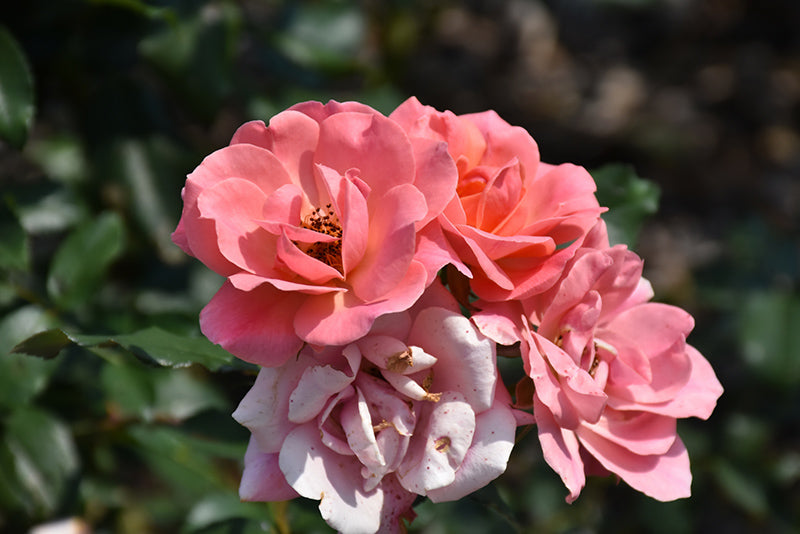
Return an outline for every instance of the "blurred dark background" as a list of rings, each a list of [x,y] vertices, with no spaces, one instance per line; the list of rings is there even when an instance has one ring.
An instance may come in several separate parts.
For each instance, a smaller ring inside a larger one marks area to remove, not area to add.
[[[698,323],[690,339],[712,363],[726,391],[710,421],[681,421],[679,428],[693,458],[693,498],[661,504],[609,479],[591,479],[577,503],[566,506],[562,484],[542,461],[534,432],[522,439],[499,483],[458,504],[420,504],[412,532],[701,532],[800,532],[800,35],[800,2],[793,0],[562,0],[298,2],[274,0],[141,2],[136,0],[32,0],[2,8],[0,22],[17,42],[31,69],[37,113],[23,145],[0,144],[0,189],[6,214],[3,230],[22,236],[24,259],[0,255],[0,354],[40,329],[65,326],[89,334],[125,333],[155,324],[174,332],[196,333],[197,313],[219,283],[168,241],[179,215],[182,181],[206,154],[227,144],[236,126],[247,120],[268,118],[300,100],[360,100],[387,114],[411,94],[441,110],[465,113],[494,109],[510,123],[525,127],[539,144],[544,162],[572,162],[594,169],[609,163],[626,163],[661,189],[660,211],[645,221],[632,248],[642,255],[658,299],[689,309]],[[24,355],[9,355],[0,368],[7,384],[27,383],[21,395],[0,394],[4,445],[0,452],[0,531],[25,532],[31,525],[63,517],[79,517],[97,532],[286,532],[326,531],[312,503],[243,506],[234,500],[245,434],[226,418],[253,378],[240,368],[217,376],[199,369],[167,371],[158,380],[145,376],[140,364],[72,347],[53,360],[30,364]],[[52,464],[37,464],[25,421],[43,421],[59,441]],[[192,397],[189,408],[164,393],[165,383]],[[19,474],[25,457],[41,470],[39,480]]]

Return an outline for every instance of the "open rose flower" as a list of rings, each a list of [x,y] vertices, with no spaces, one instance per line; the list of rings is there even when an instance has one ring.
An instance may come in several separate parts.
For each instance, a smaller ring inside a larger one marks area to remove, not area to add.
[[[569,491],[568,502],[576,499],[585,483],[585,473],[614,473],[636,489],[656,499],[664,501],[690,496],[691,476],[687,452],[676,432],[676,418],[709,417],[723,389],[706,359],[685,341],[694,324],[691,315],[677,307],[649,302],[653,292],[648,282],[641,277],[642,261],[623,246],[604,249],[581,248],[568,266],[564,276],[552,289],[523,303],[505,303],[489,307],[474,318],[484,332],[505,343],[521,338],[524,365],[534,391],[524,383],[517,389],[518,403],[531,400],[545,461],[560,475]]]
[[[188,176],[183,193],[184,209],[172,240],[228,280],[201,313],[201,329],[207,337],[243,359],[265,366],[281,365],[305,343],[317,345],[343,345],[362,337],[380,315],[409,309],[433,279],[437,270],[450,260],[434,230],[430,240],[426,229],[453,196],[458,172],[443,142],[411,137],[394,122],[363,104],[330,102],[327,106],[310,101],[273,116],[267,128],[261,120],[248,123],[237,130],[230,145],[211,154]]]
[[[309,346],[280,367],[262,368],[254,385],[234,413],[234,418],[252,431],[239,495],[245,500],[273,501],[300,496],[318,500],[322,517],[336,530],[349,533],[404,532],[402,519],[413,520],[411,505],[418,495],[426,495],[435,502],[458,499],[490,482],[504,471],[513,445],[516,423],[507,391],[497,385],[495,344],[479,333],[469,320],[456,311],[438,307],[426,307],[416,315],[392,314],[390,322],[380,320],[367,336],[343,347],[329,347],[315,354]]]
[[[445,141],[458,169],[457,195],[443,212],[442,225],[448,240],[460,259],[472,272],[471,288],[482,300],[497,301],[523,298],[547,289],[558,279],[565,264],[579,246],[584,235],[596,222],[601,211],[594,194],[596,184],[585,169],[569,164],[554,166],[540,162],[537,144],[524,129],[510,125],[492,111],[458,116],[448,111],[440,112],[411,97],[390,115],[411,136]]]

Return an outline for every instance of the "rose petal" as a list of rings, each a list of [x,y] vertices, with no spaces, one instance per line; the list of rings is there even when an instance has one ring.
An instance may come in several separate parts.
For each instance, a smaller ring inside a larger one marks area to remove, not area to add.
[[[369,222],[369,242],[358,266],[348,273],[348,281],[357,296],[364,301],[368,302],[378,298],[395,288],[406,274],[415,252],[416,235],[413,224],[424,216],[426,208],[424,198],[416,188],[410,185],[401,185],[391,189],[383,195],[377,209],[371,208]]]
[[[428,491],[428,497],[434,502],[450,501],[459,499],[486,485],[504,472],[514,443],[516,423],[512,410],[504,403],[496,402],[492,408],[476,416],[476,429],[469,449],[456,473],[454,482],[445,487]]]
[[[320,260],[310,256],[299,249],[297,245],[290,240],[284,232],[277,241],[277,252],[276,263],[282,266],[284,270],[291,272],[307,280],[313,284],[324,284],[335,279],[343,279],[342,274],[335,268],[327,264]]]
[[[709,362],[693,347],[686,344],[686,352],[691,362],[691,376],[686,384],[672,399],[659,403],[650,403],[646,404],[616,397],[609,398],[609,406],[619,410],[641,410],[677,418],[690,417],[708,418],[714,410],[717,400],[724,391]]]
[[[476,413],[489,409],[493,403],[497,378],[495,344],[480,333],[474,325],[465,317],[442,308],[433,307],[420,312],[413,325],[408,338],[408,343],[422,348],[428,353],[436,357],[438,361],[434,369],[433,391],[456,391],[461,393]]]
[[[272,260],[275,254],[274,238],[258,225],[257,221],[264,217],[264,207],[267,197],[257,185],[247,180],[236,178],[229,178],[203,190],[198,196],[197,203],[201,217],[215,221],[217,247],[224,257],[239,267],[251,272],[262,273],[272,272]]]
[[[416,223],[417,231],[439,215],[455,194],[455,188],[458,181],[458,172],[452,158],[448,152],[448,144],[428,139],[416,138],[411,139],[416,166],[415,180],[414,184],[424,196],[427,208],[427,212],[423,218]]]
[[[310,297],[303,302],[294,318],[294,328],[298,335],[307,342],[316,345],[345,345],[362,337],[369,331],[376,318],[382,315],[408,309],[424,290],[426,275],[424,267],[416,262],[412,262],[404,279],[391,291],[382,296],[380,300],[368,303],[362,301],[350,292],[322,295]]]
[[[244,501],[268,502],[289,500],[299,496],[287,482],[278,465],[278,453],[262,453],[251,436],[244,458],[244,468],[239,488],[239,497]]]
[[[633,488],[655,499],[662,501],[668,501],[691,496],[691,475],[688,454],[680,438],[676,438],[672,446],[665,454],[644,456],[635,454],[626,449],[582,428],[578,431],[581,443],[605,468],[619,476]]]
[[[583,426],[595,434],[628,450],[633,454],[644,455],[653,455],[664,454],[670,449],[676,438],[676,419],[646,412],[622,412],[608,408],[597,423],[593,424],[584,423]],[[582,435],[579,429],[578,436]]]
[[[439,488],[452,484],[455,479],[455,473],[461,464],[472,441],[475,429],[475,416],[473,410],[460,393],[447,391],[436,404],[424,404],[422,418],[418,424],[406,457],[396,472],[398,478],[403,487],[410,491],[424,495],[430,490]]]
[[[316,417],[322,410],[330,397],[343,390],[354,381],[361,359],[359,352],[346,347],[342,353],[347,361],[347,368],[344,372],[336,369],[329,365],[318,365],[308,366],[303,373],[296,387],[291,393],[289,404],[288,419],[295,423],[304,423]]]
[[[322,518],[333,528],[343,532],[372,534],[379,530],[384,500],[384,493],[378,489],[368,492],[362,491],[363,481],[360,472],[360,463],[355,456],[343,456],[327,448],[320,440],[318,428],[312,422],[295,428],[287,437],[279,455],[279,465],[289,484],[303,497],[320,500],[319,508]]]
[[[549,409],[540,401],[538,397],[534,395],[534,414],[536,422],[544,459],[547,463],[561,478],[570,493],[565,500],[570,504],[578,497],[585,484],[585,477],[583,465],[580,455],[580,445],[574,432],[564,429],[557,423]]]
[[[260,286],[250,291],[238,291],[229,281],[225,283],[200,313],[200,326],[203,333],[209,340],[220,345],[233,354],[249,362],[268,367],[281,365],[300,350],[303,342],[294,331],[292,324],[296,310],[300,307],[302,300],[293,293],[281,292],[266,284]],[[264,302],[270,302],[271,306],[265,306]]]
[[[267,453],[277,453],[286,436],[296,425],[289,421],[290,394],[296,386],[307,365],[313,363],[312,359],[301,353],[296,360],[290,360],[284,365],[274,368],[261,368],[254,384],[241,401],[231,417],[250,430],[261,451]]]
[[[241,126],[234,135],[231,143],[249,143],[265,148],[274,154],[282,163],[292,182],[300,186],[312,204],[319,205],[319,196],[314,182],[311,164],[313,151],[317,145],[319,133],[319,126],[315,121],[306,115],[290,109],[277,114],[270,119],[269,128],[265,128],[263,121],[252,121]]]
[[[362,177],[370,186],[376,198],[382,198],[388,190],[400,184],[413,184],[415,175],[414,156],[410,141],[399,125],[378,113],[340,112],[321,121],[319,143],[314,154],[315,161],[333,169],[344,175],[347,170],[353,168],[359,169]]]

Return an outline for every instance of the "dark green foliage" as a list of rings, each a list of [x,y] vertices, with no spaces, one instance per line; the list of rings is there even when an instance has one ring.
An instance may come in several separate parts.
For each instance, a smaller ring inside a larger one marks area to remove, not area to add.
[[[248,433],[229,417],[255,378],[253,367],[238,361],[200,336],[197,315],[221,284],[221,278],[184,254],[169,240],[181,211],[180,191],[186,176],[207,154],[227,144],[236,127],[247,120],[264,119],[301,100],[356,99],[387,113],[413,93],[424,103],[466,114],[490,108],[532,132],[546,162],[572,161],[592,168],[612,240],[642,252],[658,297],[690,309],[698,321],[690,340],[710,359],[726,390],[710,421],[682,421],[678,427],[692,458],[693,498],[660,504],[609,478],[591,478],[576,504],[564,504],[566,490],[541,457],[535,430],[521,437],[506,474],[491,486],[455,503],[419,502],[412,532],[441,533],[494,532],[796,532],[800,519],[800,202],[797,127],[797,2],[684,3],[626,0],[571,2],[384,2],[221,0],[32,0],[4,9],[0,37],[0,532],[27,532],[33,525],[65,517],[80,517],[99,533],[185,533],[329,532],[313,502],[241,503],[236,495]]]

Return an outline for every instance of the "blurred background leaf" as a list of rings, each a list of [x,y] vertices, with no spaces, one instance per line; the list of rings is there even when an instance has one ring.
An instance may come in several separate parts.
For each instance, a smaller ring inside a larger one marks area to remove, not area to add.
[[[18,149],[24,145],[33,122],[34,112],[34,95],[33,80],[28,62],[21,48],[9,31],[4,27],[0,25],[0,137]]]
[[[102,214],[94,220],[83,223],[68,236],[55,254],[47,281],[49,295],[57,305],[64,309],[73,309],[87,302],[103,280],[104,272],[115,259],[122,253],[124,246],[124,226],[119,216],[112,212]]]
[[[650,181],[638,177],[631,165],[613,164],[594,169],[591,173],[597,184],[597,195],[600,205],[609,209],[601,215],[608,228],[610,244],[627,244],[630,248],[635,248],[640,230],[647,216],[656,213],[658,209],[659,189],[657,185]]]

